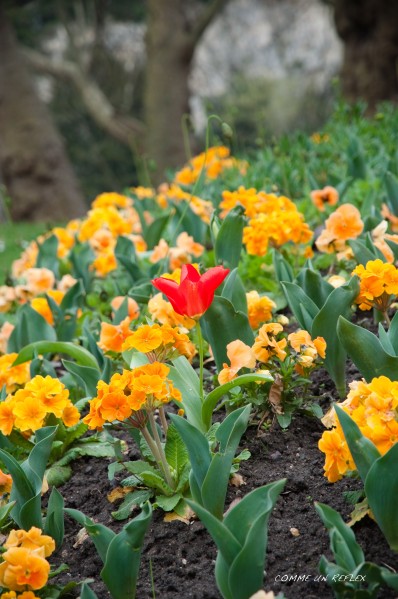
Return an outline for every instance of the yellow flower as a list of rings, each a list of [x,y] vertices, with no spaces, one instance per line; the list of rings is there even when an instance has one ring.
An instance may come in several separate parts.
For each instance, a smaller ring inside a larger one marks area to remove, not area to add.
[[[13,392],[17,387],[24,384],[30,380],[30,362],[26,362],[15,366],[12,365],[18,356],[17,352],[0,356],[0,390],[5,384],[7,393]]]
[[[340,428],[336,428],[329,431],[324,432],[318,444],[319,449],[324,453],[326,457],[324,469],[329,482],[335,482],[341,479],[346,472],[355,469],[355,465],[343,435]]]
[[[27,549],[34,550],[40,548],[44,548],[44,556],[49,557],[55,550],[55,543],[53,538],[47,535],[43,535],[41,529],[32,526],[29,531],[22,530],[12,530],[3,546],[8,549],[12,547],[23,547]]]
[[[219,373],[218,378],[220,385],[230,381],[236,377],[239,370],[245,367],[248,368],[254,368],[256,363],[256,358],[251,348],[240,340],[235,340],[227,345],[227,355],[230,361],[230,366],[223,364],[223,368]]]
[[[4,561],[0,566],[0,584],[12,590],[20,591],[24,591],[27,585],[34,590],[43,588],[47,582],[50,569],[49,564],[43,555],[44,551],[40,548],[34,551],[21,547],[12,547],[2,554]]]
[[[276,304],[272,300],[265,296],[260,297],[259,293],[254,290],[247,293],[246,294],[248,309],[248,316],[250,325],[253,329],[257,329],[261,323],[268,321],[272,318],[272,310],[276,308]]]
[[[162,344],[163,340],[162,332],[158,326],[143,325],[136,330],[126,341],[122,349],[128,349],[133,348],[143,353],[146,353],[156,349]]]

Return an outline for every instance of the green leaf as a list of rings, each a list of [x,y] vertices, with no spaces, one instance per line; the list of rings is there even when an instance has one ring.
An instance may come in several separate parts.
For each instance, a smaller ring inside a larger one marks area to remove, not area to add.
[[[230,211],[224,219],[218,232],[215,243],[215,254],[217,263],[222,264],[232,270],[238,266],[242,247],[243,230],[246,220],[244,216],[244,208],[241,206],[237,206]]]
[[[166,227],[168,223],[170,218],[170,214],[168,213],[163,216],[156,218],[146,229],[144,236],[145,241],[149,250],[153,249],[159,242]]]
[[[349,283],[333,290],[327,299],[324,305],[314,319],[311,332],[312,338],[319,336],[323,337],[327,344],[326,351],[325,366],[336,385],[340,395],[344,395],[346,390],[345,383],[345,374],[346,352],[337,332],[337,326],[338,320],[341,315],[347,315],[350,311],[351,305],[358,293],[359,289],[358,277],[353,277]]]
[[[59,261],[57,256],[58,246],[59,245],[58,238],[53,234],[46,238],[42,243],[38,243],[39,249],[38,255],[36,261],[36,268],[46,268],[52,271],[57,279],[59,278]]]
[[[46,518],[45,520],[44,533],[52,537],[56,544],[57,548],[61,547],[64,536],[64,501],[62,496],[57,489],[53,488],[49,499]]]
[[[241,375],[229,382],[217,387],[206,396],[202,408],[202,418],[205,426],[205,430],[210,430],[212,414],[217,404],[221,397],[237,386],[241,387],[252,382],[272,383],[274,379],[268,372],[261,373],[260,371],[256,373]]]
[[[74,378],[76,382],[85,392],[86,396],[91,398],[96,397],[97,393],[97,385],[100,379],[100,374],[97,368],[95,368],[88,366],[83,366],[67,360],[62,360],[62,363],[68,372],[70,372]]]
[[[66,354],[75,359],[78,364],[99,370],[98,362],[92,354],[86,349],[71,342],[47,341],[37,341],[26,346],[20,351],[13,365],[17,365],[33,359],[38,354],[50,353],[53,354]]]
[[[392,346],[394,350],[395,351],[391,354],[397,356],[398,354],[398,311],[396,311],[392,319],[387,333]]]
[[[283,282],[288,282],[293,283],[295,278],[294,275],[293,270],[291,266],[278,250],[273,249],[273,263],[277,280],[280,284]]]
[[[343,430],[345,438],[349,448],[359,474],[363,482],[365,483],[371,465],[381,456],[375,445],[367,438],[363,435],[355,421],[343,410],[337,405],[335,405],[335,410]]]
[[[81,526],[85,527],[87,532],[93,541],[99,556],[104,564],[105,562],[109,546],[112,540],[116,537],[116,533],[107,527],[101,524],[97,524],[79,510],[69,508],[65,508],[63,512],[78,522]]]
[[[398,380],[398,357],[389,355],[384,349],[378,338],[371,332],[351,323],[344,318],[340,316],[337,326],[337,332],[340,340],[346,351],[366,381],[369,382],[374,378],[383,375],[393,380]]]
[[[303,316],[302,306],[305,306],[306,310],[312,319],[314,319],[319,311],[317,306],[296,283],[282,282],[281,285],[290,308],[301,327],[308,330],[306,321]]]
[[[3,527],[8,518],[11,511],[15,505],[15,500],[4,505],[0,506],[0,527]]]
[[[375,253],[370,250],[361,240],[357,239],[348,240],[348,244],[352,249],[357,262],[365,266],[368,261],[372,261],[376,259]]]
[[[151,498],[153,494],[152,490],[140,489],[127,494],[117,510],[112,512],[112,517],[116,520],[122,520],[126,519],[130,516],[132,511],[138,506],[140,506]]]
[[[143,508],[141,513],[127,524],[119,534],[114,537],[109,546],[104,567],[101,572],[101,576],[113,599],[134,599],[139,568],[143,541],[152,516],[152,509],[148,501]]]
[[[234,307],[236,311],[240,311],[247,315],[248,310],[247,305],[246,291],[241,279],[238,274],[238,269],[236,268],[230,272],[225,282],[221,295],[226,298],[231,302]]]
[[[241,543],[237,539],[227,526],[214,516],[207,510],[196,502],[190,500],[186,500],[187,503],[200,519],[206,528],[216,544],[224,559],[228,565],[232,564],[242,547]]]
[[[140,477],[144,483],[146,485],[151,488],[155,489],[168,496],[172,495],[172,490],[159,473],[154,473],[151,471],[145,471],[140,473]]]
[[[208,442],[205,436],[191,424],[181,417],[170,413],[169,416],[183,440],[187,448],[192,468],[193,475],[198,488],[201,489],[203,482],[205,478],[211,462],[211,456]]]
[[[359,565],[363,563],[365,559],[362,549],[356,541],[355,536],[351,528],[345,524],[339,513],[327,505],[319,502],[315,502],[315,509],[326,527],[329,531],[332,550],[338,566],[343,568],[350,573]]]
[[[46,340],[51,342],[56,340],[56,333],[53,327],[51,327],[41,315],[28,304],[26,304],[19,308],[17,315],[17,321],[14,329],[8,341],[7,350],[10,353],[19,351],[26,346],[34,342]],[[34,358],[33,355],[28,359]]]
[[[396,356],[395,350],[391,342],[390,336],[389,336],[388,332],[386,332],[382,324],[383,323],[379,323],[378,330],[379,340],[383,348],[388,354],[392,356]]]
[[[188,421],[200,430],[204,431],[201,412],[202,408],[199,392],[199,378],[191,365],[185,356],[180,356],[172,361],[173,365],[170,368],[169,377],[177,389],[181,392],[184,402],[184,409]]]
[[[391,210],[394,214],[398,214],[398,180],[396,176],[391,172],[387,170],[385,177],[385,182],[387,193],[388,203]]]
[[[53,464],[46,472],[46,476],[49,486],[57,487],[62,485],[70,479],[72,475],[72,469],[69,465],[61,466],[57,464]]]
[[[188,461],[189,461],[188,454],[184,443],[175,426],[173,424],[168,427],[167,433],[167,437],[165,445],[165,453],[167,461],[170,466],[177,474],[177,479]]]
[[[239,339],[251,347],[254,342],[254,335],[249,323],[247,315],[240,311],[236,311],[231,302],[226,298],[219,296],[215,296],[213,301],[209,308],[200,319],[200,325],[204,336],[211,346],[218,370],[222,369],[223,363],[228,361],[227,352],[227,345],[234,340]]]
[[[98,597],[94,591],[89,587],[87,583],[83,583],[81,589],[80,595],[80,599],[98,599]]]
[[[120,235],[117,240],[117,243],[115,249],[115,256],[118,262],[124,267],[131,278],[133,282],[137,281],[143,278],[143,274],[140,269],[137,263],[136,253],[134,245],[132,241],[126,237],[122,235]]]
[[[299,284],[308,297],[316,304],[320,310],[323,306],[331,293],[335,288],[325,280],[320,273],[308,268],[302,270],[297,278]]]
[[[158,507],[160,507],[163,511],[168,512],[173,510],[182,498],[182,494],[176,493],[171,496],[167,497],[164,495],[160,495],[156,496],[155,500]]]
[[[372,513],[393,551],[398,552],[398,521],[397,508],[398,486],[398,471],[397,467],[398,459],[398,443],[395,443],[387,453],[373,462],[368,472],[365,483],[365,491]]]

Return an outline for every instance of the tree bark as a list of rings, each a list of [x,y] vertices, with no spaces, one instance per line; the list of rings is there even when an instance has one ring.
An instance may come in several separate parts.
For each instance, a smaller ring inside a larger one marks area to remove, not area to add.
[[[4,0],[0,1],[0,174],[12,202],[10,210],[14,220],[42,220],[55,219],[60,220],[72,218],[82,215],[86,210],[83,197],[72,169],[65,152],[63,142],[53,124],[47,109],[37,96],[31,78],[19,49],[14,33],[4,11]]]
[[[155,183],[163,179],[165,168],[181,166],[186,160],[182,128],[182,116],[189,113],[189,100],[190,94],[188,82],[191,64],[196,46],[207,27],[228,0],[213,0],[205,5],[199,3],[195,8],[198,16],[193,19],[187,14],[187,8],[193,8],[186,0],[148,0],[148,22],[146,43],[147,57],[145,92],[144,100],[147,130],[146,143],[146,155],[155,162]]]
[[[376,107],[377,103],[383,100],[398,101],[398,36],[397,32],[398,16],[398,2],[394,0],[334,0],[334,11],[336,27],[338,34],[344,43],[344,60],[341,74],[342,90],[348,100],[353,101],[360,99],[366,100],[371,111]]]

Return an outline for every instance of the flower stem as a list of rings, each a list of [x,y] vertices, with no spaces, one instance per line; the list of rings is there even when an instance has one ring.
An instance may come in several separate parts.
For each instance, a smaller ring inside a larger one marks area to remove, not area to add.
[[[167,435],[168,425],[167,420],[165,415],[165,411],[163,406],[160,406],[159,409],[159,413],[160,419],[165,436]]]
[[[200,390],[199,388],[200,398],[202,404],[204,400],[203,381],[203,377],[204,355],[204,351],[203,338],[201,330],[200,324],[201,323],[197,322],[196,326],[198,342],[199,356],[199,374]]]
[[[383,313],[384,318],[386,322],[388,328],[390,327],[391,323],[391,321],[388,315],[387,311],[386,309]]]
[[[162,469],[164,473],[167,483],[171,489],[175,489],[175,484],[170,472],[169,466],[164,452],[158,432],[153,412],[149,410],[148,414],[149,420],[151,427],[154,440],[157,448],[161,463]]]

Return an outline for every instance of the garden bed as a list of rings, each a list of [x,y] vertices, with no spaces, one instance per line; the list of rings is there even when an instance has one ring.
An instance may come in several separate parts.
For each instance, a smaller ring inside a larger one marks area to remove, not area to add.
[[[283,431],[276,422],[267,430],[258,431],[255,426],[249,428],[241,444],[241,448],[249,448],[252,457],[241,464],[239,472],[245,483],[239,487],[230,486],[226,505],[243,496],[254,488],[282,478],[287,478],[286,487],[279,498],[270,518],[265,584],[265,589],[283,593],[287,599],[313,599],[334,597],[331,588],[323,581],[318,570],[320,556],[324,554],[331,559],[328,533],[314,510],[314,501],[326,503],[341,513],[347,522],[353,507],[345,499],[343,493],[361,488],[360,481],[353,479],[344,479],[331,485],[323,475],[324,456],[316,446],[325,428],[318,419],[296,415],[290,427]],[[137,594],[138,599],[175,599],[185,597],[195,599],[221,599],[214,578],[216,547],[202,523],[195,519],[187,523],[179,521],[164,522],[164,511],[156,510],[144,544]],[[108,482],[107,471],[109,460],[86,458],[74,462],[73,477],[61,489],[67,507],[79,509],[93,519],[118,531],[123,524],[114,520],[110,513],[116,506],[108,501],[107,495],[117,483]],[[101,599],[111,597],[98,577],[101,562],[90,539],[78,542],[79,525],[67,517],[65,541],[57,561],[67,563],[70,569],[64,577],[64,581],[91,578],[95,580],[91,585]],[[398,568],[397,556],[391,551],[375,522],[365,516],[353,529],[368,561],[386,565],[394,569]],[[331,399],[338,399],[326,371],[318,371],[310,393],[320,398],[325,409]],[[360,377],[352,364],[348,369],[348,380]],[[394,591],[384,588],[381,596],[386,599],[396,597]],[[139,457],[132,441],[130,447],[130,458]]]

